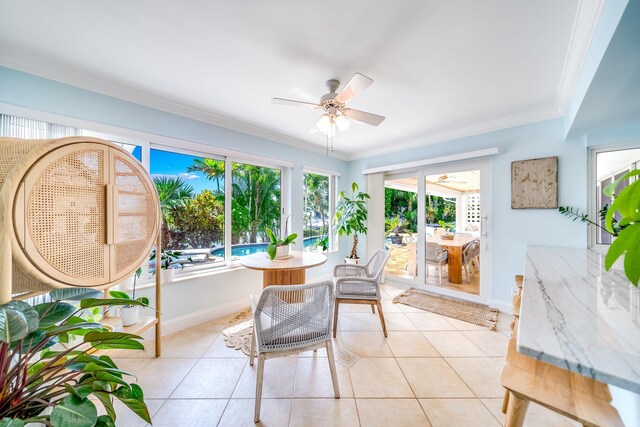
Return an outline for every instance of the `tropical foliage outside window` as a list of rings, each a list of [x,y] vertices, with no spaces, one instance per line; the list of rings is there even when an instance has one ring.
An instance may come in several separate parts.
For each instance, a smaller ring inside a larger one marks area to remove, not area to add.
[[[330,222],[329,217],[330,177],[325,175],[318,174],[310,172],[304,172],[303,187],[304,185],[304,241],[305,250],[310,251],[319,249],[323,251],[327,251],[329,244],[329,236]]]
[[[417,192],[406,191],[394,188],[385,187],[385,218],[388,220],[399,218],[404,225],[406,231],[413,232],[417,232]],[[427,200],[425,211],[426,221],[427,224],[438,224],[440,220],[449,223],[455,223],[456,217],[456,204],[455,199],[441,197],[436,195],[426,194]]]

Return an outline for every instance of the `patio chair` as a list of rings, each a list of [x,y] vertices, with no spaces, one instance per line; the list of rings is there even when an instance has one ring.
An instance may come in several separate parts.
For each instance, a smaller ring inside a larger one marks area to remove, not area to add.
[[[253,366],[256,347],[258,351],[258,366],[256,382],[254,421],[259,422],[265,360],[271,358],[282,357],[324,347],[326,348],[332,379],[335,397],[340,398],[331,335],[331,315],[333,304],[334,285],[330,280],[315,284],[297,285],[269,286],[264,289],[257,304],[251,295],[254,321],[254,332],[251,344],[250,365]]]
[[[475,258],[479,252],[479,245],[478,241],[473,241],[465,246],[462,251],[462,262],[468,284],[470,281],[469,269],[473,268],[473,263]]]
[[[339,264],[334,267],[334,279],[336,287],[333,332],[333,337],[336,338],[339,307],[339,303],[356,304],[367,304],[371,305],[372,312],[375,313],[375,306],[378,306],[378,312],[384,335],[387,338],[387,331],[381,304],[381,296],[380,285],[385,266],[390,257],[389,253],[383,250],[377,250],[365,265],[343,264]]]
[[[417,260],[416,247],[416,243],[415,239],[407,242],[406,241],[407,261],[405,266],[405,270],[412,275],[413,278],[415,278],[417,274]]]
[[[448,264],[448,252],[442,248],[442,246],[437,243],[433,242],[427,242],[426,245],[425,257],[426,265],[426,272],[427,278],[429,275],[429,266],[433,266],[438,268],[439,276],[439,284],[442,285],[442,267]]]

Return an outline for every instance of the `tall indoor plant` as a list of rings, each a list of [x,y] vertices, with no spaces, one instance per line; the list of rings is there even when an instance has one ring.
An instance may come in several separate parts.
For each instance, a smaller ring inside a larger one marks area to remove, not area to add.
[[[339,196],[339,201],[336,207],[334,221],[337,231],[340,236],[344,236],[353,235],[353,245],[349,256],[346,262],[357,262],[358,258],[357,250],[358,238],[358,234],[367,232],[366,222],[368,213],[367,209],[366,202],[371,197],[366,193],[360,192],[357,183],[352,182],[352,197],[346,197],[345,192],[341,192]]]
[[[130,300],[102,298],[102,292],[89,289],[70,288],[52,291],[49,295],[51,302],[34,305],[21,301],[12,301],[0,307],[0,426],[21,427],[29,423],[40,423],[54,427],[109,427],[115,425],[116,415],[113,402],[116,398],[149,424],[150,416],[143,397],[142,389],[136,384],[129,384],[126,377],[132,375],[119,369],[110,356],[95,354],[95,350],[114,349],[144,349],[139,336],[126,333],[108,331],[101,323],[88,322],[81,317],[83,310],[98,307],[109,307],[136,304],[140,302]],[[97,401],[103,406],[106,414],[99,416],[96,406]],[[79,338],[74,345],[70,341],[72,337]],[[54,346],[65,342],[67,346]]]

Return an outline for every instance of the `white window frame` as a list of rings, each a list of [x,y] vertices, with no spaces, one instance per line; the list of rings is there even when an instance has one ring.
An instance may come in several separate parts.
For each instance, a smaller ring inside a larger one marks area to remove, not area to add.
[[[305,165],[302,169],[302,173],[311,173],[328,177],[329,179],[329,206],[328,210],[329,228],[329,239],[327,253],[335,252],[339,251],[337,234],[333,226],[333,218],[335,217],[335,213],[337,201],[338,189],[338,179],[341,173],[337,172]],[[303,205],[302,214],[304,217],[304,207]],[[303,204],[304,202],[304,196],[303,198]]]
[[[597,180],[597,167],[596,160],[599,153],[632,149],[640,149],[640,141],[636,141],[620,144],[591,147],[589,151],[588,166],[588,217],[595,222],[599,221],[598,210],[599,184]],[[594,226],[588,226],[588,247],[598,252],[606,253],[611,245],[597,243],[597,237],[598,229]]]

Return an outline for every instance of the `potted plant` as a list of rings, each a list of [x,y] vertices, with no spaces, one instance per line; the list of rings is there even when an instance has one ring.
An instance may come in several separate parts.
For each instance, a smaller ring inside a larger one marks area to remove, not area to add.
[[[404,231],[404,229],[407,224],[407,222],[401,219],[400,216],[395,216],[397,217],[385,219],[385,225],[386,231],[385,235],[391,239],[392,244],[398,245],[402,244],[403,238],[399,233]]]
[[[359,259],[357,254],[358,234],[367,232],[366,220],[368,212],[366,202],[371,197],[366,193],[360,192],[357,183],[352,182],[352,198],[347,197],[344,192],[340,193],[334,219],[338,234],[341,236],[353,235],[353,245],[349,257],[344,260],[348,263],[352,263],[357,264]]]
[[[640,170],[632,170],[605,188],[603,192],[609,197],[615,197],[605,216],[605,226],[608,232],[612,233],[617,232],[617,236],[608,249],[605,259],[605,267],[608,271],[617,259],[624,255],[624,269],[626,277],[637,287],[640,280],[640,179],[637,179],[621,190],[619,194],[615,194],[620,183],[635,176],[640,176]],[[620,218],[617,222],[614,216],[617,212]]]
[[[132,292],[132,296],[129,296],[126,292],[115,290],[110,290],[109,295],[113,298],[128,300],[134,300],[142,304],[140,305],[136,304],[124,305],[121,309],[121,319],[123,326],[130,326],[138,323],[140,310],[141,306],[146,308],[149,304],[149,299],[146,297],[142,297],[136,298],[136,281],[140,276],[142,272],[142,268],[138,268],[134,274],[134,280]]]
[[[181,271],[185,266],[181,263],[174,262],[181,258],[183,252],[179,251],[161,251],[161,277],[163,283],[171,283],[174,279],[175,268],[174,265],[178,264]],[[154,260],[156,256],[155,249],[151,254],[149,259],[150,261]],[[186,258],[189,262],[192,262],[191,256]]]
[[[289,256],[290,244],[295,244],[294,242],[297,236],[296,232],[290,235],[286,235],[286,230],[285,235],[282,239],[277,238],[271,229],[266,229],[266,232],[270,240],[269,244],[267,247],[267,254],[271,260],[287,258]]]
[[[455,235],[449,231],[453,228],[454,224],[445,222],[444,220],[439,220],[438,223],[445,231],[445,232],[441,234],[441,238],[445,240],[453,240],[454,236]]]
[[[115,398],[129,408],[147,423],[151,422],[149,412],[145,403],[142,390],[137,384],[126,381],[129,374],[119,368],[109,356],[96,354],[95,350],[114,349],[144,349],[139,336],[120,332],[110,332],[99,323],[87,321],[81,317],[83,310],[98,307],[110,307],[141,303],[118,299],[104,299],[100,291],[78,288],[65,288],[48,293],[52,301],[32,306],[24,301],[13,301],[0,306],[0,367],[0,426],[22,427],[33,422],[55,427],[107,427],[115,425],[117,415],[114,406]],[[70,337],[80,337],[80,342],[66,347],[51,347],[58,343],[69,343]],[[96,405],[98,401],[104,408],[105,415],[98,416]],[[79,301],[79,309],[68,301]]]

